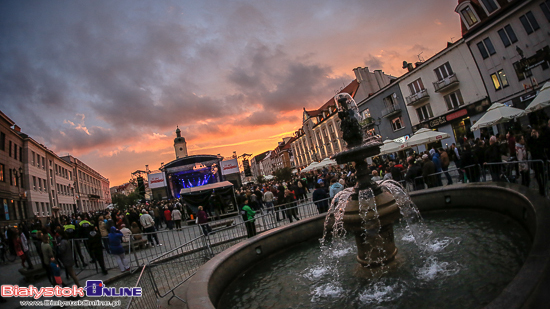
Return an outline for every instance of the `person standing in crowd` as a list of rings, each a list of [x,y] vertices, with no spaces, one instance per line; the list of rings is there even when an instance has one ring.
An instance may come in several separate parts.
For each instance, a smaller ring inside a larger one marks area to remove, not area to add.
[[[248,238],[252,237],[256,235],[255,221],[254,217],[256,212],[249,206],[248,205],[248,200],[245,200],[244,204],[245,204],[242,208],[243,213],[244,211],[243,218],[244,219],[246,218],[245,222],[245,226],[247,231]]]
[[[469,143],[464,144],[464,151],[463,151],[461,163],[462,165],[460,168],[464,170],[469,182],[478,182],[479,180],[479,175],[478,171],[474,166],[478,164],[478,161],[474,154],[471,150]]]
[[[102,238],[101,234],[98,230],[97,225],[94,229],[89,232],[88,239],[90,250],[92,255],[92,259],[96,261],[99,265],[104,275],[109,274],[105,266],[104,258],[102,248]],[[136,221],[131,224],[137,226]],[[108,236],[106,240],[108,241]],[[108,242],[107,246],[108,249]]]
[[[299,220],[297,207],[296,202],[296,198],[294,192],[288,189],[285,190],[285,195],[284,200],[287,205],[287,210],[286,214],[292,224],[293,221],[293,217],[297,222]]]
[[[319,214],[326,212],[327,212],[329,207],[327,198],[328,198],[326,191],[321,186],[319,183],[315,183],[315,189],[312,194],[312,200],[315,204],[318,210]]]
[[[461,157],[459,149],[457,148],[455,143],[452,143],[451,147],[452,155],[452,159],[454,162],[456,167],[458,168],[461,166]],[[462,182],[463,180],[463,173],[459,168],[458,172],[459,172],[459,182]]]
[[[528,160],[527,151],[525,145],[525,140],[522,135],[518,135],[515,139],[516,143],[515,148],[515,154],[519,162]],[[529,188],[530,182],[530,171],[528,163],[524,162],[525,163],[519,163],[519,169],[521,177],[521,184]]]
[[[285,211],[286,207],[285,206],[285,189],[283,185],[279,184],[277,188],[277,199],[276,216],[276,220],[279,221],[283,220],[286,218]],[[281,213],[281,218],[279,217],[279,213]]]
[[[274,196],[272,191],[268,188],[267,187],[266,191],[263,196],[263,201],[265,205],[267,213],[268,212],[273,212],[274,202]]]
[[[120,231],[123,235],[122,241],[126,243],[129,242],[130,242],[130,240],[132,233],[126,226],[127,225],[123,224],[122,223]]]
[[[70,276],[75,284],[80,287],[81,286],[76,275],[73,267],[75,264],[72,251],[72,247],[70,243],[66,234],[61,230],[61,240],[58,245],[59,258],[65,268],[67,280],[69,276]]]
[[[424,181],[428,187],[428,188],[432,188],[436,186],[437,182],[434,174],[435,172],[435,164],[429,158],[429,154],[425,154],[421,156],[423,161],[422,170],[422,174]]]
[[[381,179],[381,177],[380,177],[378,172],[375,168],[372,172],[372,176],[371,180],[374,182],[382,180]]]
[[[149,214],[148,214],[146,209],[142,209],[142,215],[140,218],[141,225],[142,225],[144,229],[144,233],[148,233],[147,234],[148,241],[152,248],[153,246],[154,248],[153,237],[156,242],[157,246],[162,246],[159,241],[156,233],[155,232],[155,222]]]
[[[113,226],[110,231],[109,236],[109,245],[111,253],[115,258],[121,272],[128,271],[130,269],[129,262],[126,258],[124,249],[122,245],[123,234]]]
[[[199,206],[198,209],[197,218],[197,222],[200,226],[202,229],[204,235],[207,236],[212,230],[208,223],[208,214],[204,211],[203,206]]]
[[[330,182],[331,182],[330,188],[329,190],[330,200],[332,200],[336,194],[344,189],[344,187],[336,178],[332,178]]]
[[[108,234],[107,219],[103,219],[105,218],[102,216],[100,216],[98,220],[99,234],[100,232],[101,241],[103,242],[103,246],[107,252],[108,253],[110,253],[108,247],[109,249],[108,242]]]
[[[28,246],[28,242],[26,236],[17,228],[16,227],[15,232],[16,232],[14,242],[14,246],[16,254],[20,257],[22,267],[25,268],[25,262],[27,262],[28,266],[28,270],[32,270],[33,269],[33,265],[29,255],[28,254],[29,250]]]
[[[301,202],[305,200],[306,198],[306,192],[307,188],[304,185],[300,179],[296,180],[296,198]]]
[[[161,216],[160,211],[157,206],[153,206],[154,219],[155,225],[156,230],[160,230],[160,228],[162,228],[161,220]],[[140,217],[140,221],[141,223],[141,219]],[[143,223],[142,224],[143,226]]]
[[[172,223],[173,222],[175,223],[176,229],[181,229],[181,223],[182,215],[179,209],[177,208],[178,207],[174,208],[171,214]]]
[[[435,147],[433,147],[430,152],[432,157],[431,159],[434,164],[435,168],[435,173],[439,173],[436,175],[434,175],[436,183],[436,186],[442,186],[442,175],[440,174],[442,171],[442,167],[440,159],[440,155],[438,151],[436,151]]]
[[[51,246],[49,237],[47,233],[42,233],[42,240],[41,249],[43,256],[44,265],[43,265],[46,272],[48,278],[51,284],[54,285],[56,284],[55,281],[51,267],[50,268],[51,259],[54,258],[54,255],[52,246]]]
[[[541,138],[540,133],[537,129],[533,128],[531,131],[531,138],[528,143],[527,146],[531,153],[532,160],[542,160],[542,162],[533,162],[531,167],[535,172],[535,178],[539,187],[539,194],[546,196],[545,191],[544,170],[544,163],[547,159],[545,150],[550,146],[545,143],[545,139]]]
[[[448,166],[449,168],[450,161],[449,157],[447,153],[443,148],[439,148],[438,150],[439,154],[440,157],[439,157],[441,164],[441,169],[444,173],[446,177],[447,181],[447,185],[451,185],[453,182],[451,177],[448,171]]]
[[[166,224],[168,229],[171,230],[173,229],[173,224],[172,219],[171,212],[166,205],[164,208],[164,213],[163,213]]]
[[[489,141],[489,145],[486,150],[485,155],[485,160],[484,164],[487,163],[498,163],[502,162],[499,145],[497,142],[497,139],[495,135],[491,136]],[[491,164],[493,165],[489,165],[489,170],[491,175],[492,181],[500,181],[500,166],[495,164]]]

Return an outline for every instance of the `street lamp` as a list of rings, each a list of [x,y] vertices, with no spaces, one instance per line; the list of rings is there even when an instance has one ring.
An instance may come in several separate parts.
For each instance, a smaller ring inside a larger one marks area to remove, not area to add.
[[[381,133],[379,127],[381,123],[381,118],[379,117],[375,120],[375,124],[377,128],[378,134],[381,135]]]

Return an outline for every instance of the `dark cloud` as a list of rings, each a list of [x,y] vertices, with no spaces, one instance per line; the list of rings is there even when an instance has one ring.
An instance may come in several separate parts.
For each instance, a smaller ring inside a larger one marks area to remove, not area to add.
[[[371,70],[374,70],[381,69],[383,65],[383,61],[381,60],[382,59],[371,54],[368,54],[367,58],[366,56],[364,62],[365,67],[367,67]]]

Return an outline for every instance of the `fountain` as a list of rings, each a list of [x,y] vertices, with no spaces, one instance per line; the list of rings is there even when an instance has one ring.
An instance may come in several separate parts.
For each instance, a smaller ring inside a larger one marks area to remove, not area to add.
[[[380,139],[363,140],[356,104],[349,95],[340,94],[335,97],[347,149],[332,157],[339,163],[355,162],[357,183],[354,188],[340,193],[340,203],[331,205],[331,216],[320,215],[271,230],[239,243],[212,258],[190,279],[187,299],[189,308],[214,308],[219,305],[233,307],[313,307],[325,306],[360,307],[385,304],[391,307],[416,307],[421,302],[438,298],[439,303],[425,306],[438,307],[536,308],[547,306],[550,283],[550,225],[546,224],[550,216],[550,201],[516,184],[490,183],[461,184],[418,191],[405,195],[397,182],[378,183],[371,181],[365,158],[379,154]],[[484,216],[503,226],[465,225],[458,235],[471,234],[468,238],[436,245],[454,247],[450,252],[442,252],[440,263],[424,249],[432,239],[423,234],[427,230],[424,224],[409,224],[420,217],[420,212],[447,214],[460,219],[456,222],[443,218],[435,230],[441,233]],[[316,299],[302,298],[295,303],[283,302],[281,298],[296,299],[307,290],[307,280],[288,270],[300,261],[313,268],[306,276],[322,276],[326,270],[317,268],[328,265],[338,271],[324,276],[327,280],[314,287],[314,292],[338,298],[346,288],[334,283],[334,279],[351,289],[342,299],[329,299],[324,303],[315,303]],[[353,234],[355,246],[317,246],[319,237],[325,238],[327,227],[332,230],[333,238],[345,238],[346,231]],[[403,235],[403,222],[398,223],[398,244],[401,250],[398,256],[394,226],[401,214],[407,220],[405,228],[413,235]],[[238,281],[251,283],[238,294],[227,290]],[[293,256],[293,252],[299,254],[313,240],[313,255]],[[346,271],[348,258],[363,272],[352,274]],[[508,230],[522,230],[526,237],[504,237]],[[470,259],[462,270],[453,268],[464,255]],[[253,269],[262,266],[266,275],[257,279]],[[512,244],[532,244],[524,253]],[[228,302],[228,294],[245,302],[237,304]],[[454,277],[454,286],[437,274]],[[415,249],[411,249],[407,242],[409,236],[415,239]],[[283,260],[270,264],[269,260],[277,256],[284,256]],[[400,266],[415,262],[417,266],[407,269]],[[504,272],[506,278],[498,278],[499,282],[490,281]],[[293,287],[292,281],[303,286],[301,291]],[[366,275],[370,272],[383,275],[376,278]],[[417,285],[420,290],[402,290]],[[319,257],[319,263],[312,262],[314,254]],[[275,284],[265,279],[280,278]],[[461,213],[467,213],[468,220],[461,219]],[[322,262],[328,254],[334,257]],[[493,243],[501,243],[501,247],[493,247]],[[357,297],[346,303],[350,295]],[[284,259],[289,259],[291,264],[284,264]],[[385,303],[387,298],[397,302]],[[481,216],[471,210],[486,214]],[[508,261],[502,258],[508,254]]]
[[[379,146],[383,143],[377,138],[365,140],[361,131],[360,120],[356,103],[348,93],[340,93],[334,97],[337,104],[343,138],[347,144],[347,149],[331,157],[340,164],[355,162],[357,183],[351,196],[344,209],[338,210],[343,212],[343,227],[354,234],[357,250],[357,261],[364,267],[374,268],[387,264],[394,260],[398,250],[395,245],[393,227],[394,223],[400,216],[399,208],[392,194],[384,190],[376,183],[371,180],[371,174],[365,159],[380,154]],[[367,190],[371,190],[374,196],[374,207],[369,207]]]

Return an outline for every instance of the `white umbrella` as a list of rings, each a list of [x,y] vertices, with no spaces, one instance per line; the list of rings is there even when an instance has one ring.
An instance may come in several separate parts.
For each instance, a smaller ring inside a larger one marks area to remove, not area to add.
[[[485,114],[471,127],[471,130],[478,130],[484,127],[490,127],[497,124],[507,122],[515,118],[523,116],[525,113],[523,110],[507,106],[501,103],[493,103],[489,108]]]
[[[272,180],[274,177],[273,175],[268,175],[263,177],[265,178],[264,179],[268,180]]]
[[[320,162],[312,162],[312,163],[302,170],[302,172],[307,172],[315,168],[319,163]]]
[[[544,84],[539,93],[531,103],[525,108],[525,112],[528,113],[536,111],[544,108],[550,106],[550,82],[548,82]]]
[[[380,146],[380,155],[385,154],[393,153],[403,149],[400,148],[402,144],[393,140],[388,140],[390,139],[383,141],[383,145]]]
[[[433,142],[450,137],[450,135],[444,132],[440,132],[431,130],[426,128],[421,128],[410,138],[404,143],[400,146],[400,150],[402,150],[414,146],[426,144]]]
[[[337,165],[337,163],[336,161],[329,158],[325,158],[314,167],[314,169],[319,169],[328,166],[333,166]]]

